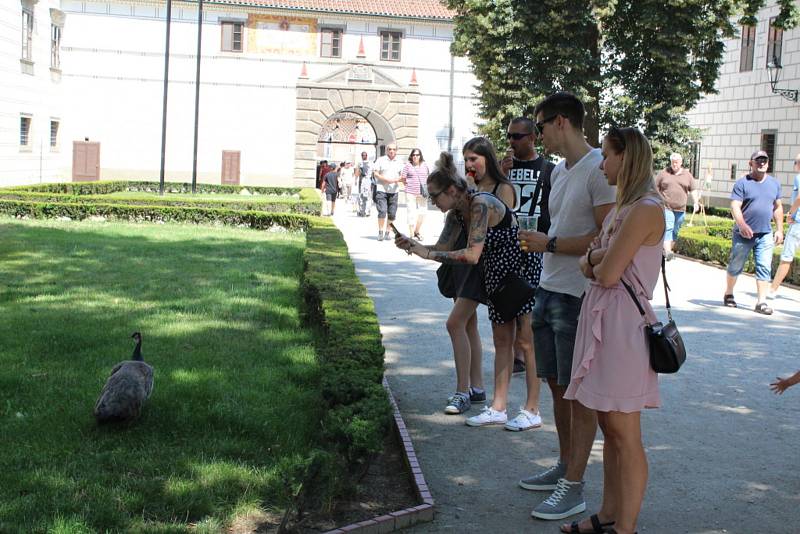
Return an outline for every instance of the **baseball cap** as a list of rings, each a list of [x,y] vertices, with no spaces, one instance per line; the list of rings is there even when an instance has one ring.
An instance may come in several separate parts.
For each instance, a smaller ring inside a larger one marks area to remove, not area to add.
[[[767,153],[765,151],[761,150],[756,150],[751,156],[750,160],[755,160],[760,157],[767,158],[769,158]]]

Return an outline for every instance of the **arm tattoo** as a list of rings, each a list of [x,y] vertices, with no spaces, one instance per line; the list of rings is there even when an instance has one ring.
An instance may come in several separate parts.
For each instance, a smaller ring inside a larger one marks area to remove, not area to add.
[[[470,227],[468,239],[468,248],[475,244],[481,244],[485,242],[487,230],[488,230],[489,212],[490,209],[496,209],[495,206],[490,207],[483,203],[473,202],[471,209]]]
[[[466,248],[461,250],[448,252],[442,251],[431,251],[429,254],[428,259],[447,264],[467,264],[469,262],[466,256]]]
[[[443,229],[437,242],[431,249],[432,251],[436,250],[449,251],[453,249],[457,238],[461,230],[460,225],[457,220],[454,213],[451,210],[447,215]]]

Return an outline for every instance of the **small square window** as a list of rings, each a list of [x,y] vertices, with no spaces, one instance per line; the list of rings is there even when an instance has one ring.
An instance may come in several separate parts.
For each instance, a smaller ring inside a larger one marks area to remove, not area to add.
[[[341,51],[342,35],[343,33],[341,29],[323,28],[320,33],[321,37],[320,48],[320,57],[341,58]]]
[[[243,22],[238,22],[225,21],[221,23],[222,36],[221,51],[239,52],[243,52]]]
[[[58,145],[58,134],[60,123],[58,120],[50,120],[50,147],[55,149]]]
[[[20,116],[20,147],[26,147],[30,146],[31,137],[30,139],[32,116]]]
[[[380,33],[381,41],[381,60],[390,61],[400,61],[401,45],[402,33],[397,31],[383,31]]]

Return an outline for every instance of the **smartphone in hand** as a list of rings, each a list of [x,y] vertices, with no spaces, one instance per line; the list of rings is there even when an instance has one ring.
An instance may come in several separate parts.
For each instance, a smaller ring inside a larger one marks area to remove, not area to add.
[[[391,221],[389,224],[389,226],[394,233],[396,237],[400,235],[402,235],[397,229]]]

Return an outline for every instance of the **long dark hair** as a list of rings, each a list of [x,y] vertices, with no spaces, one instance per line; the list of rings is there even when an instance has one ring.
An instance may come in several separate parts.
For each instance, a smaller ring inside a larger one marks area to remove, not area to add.
[[[441,192],[452,186],[462,192],[467,191],[468,185],[465,179],[459,174],[454,162],[453,157],[449,152],[442,152],[436,164],[435,170],[428,175],[427,183],[436,185]]]
[[[495,154],[495,150],[493,145],[489,139],[485,137],[474,137],[465,144],[462,150],[462,154],[469,151],[484,157],[486,162],[486,173],[494,180],[499,183],[507,184],[513,188],[511,183],[501,170],[498,160]],[[514,202],[516,203],[516,192],[514,189]]]
[[[420,160],[420,164],[424,162],[425,161],[422,153],[420,149],[416,148],[413,148],[410,153],[407,161],[413,164],[413,156],[414,152],[418,152],[419,154]]]

